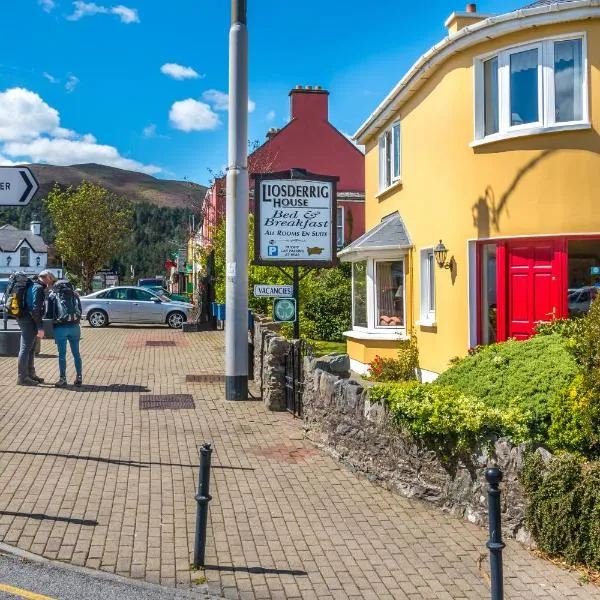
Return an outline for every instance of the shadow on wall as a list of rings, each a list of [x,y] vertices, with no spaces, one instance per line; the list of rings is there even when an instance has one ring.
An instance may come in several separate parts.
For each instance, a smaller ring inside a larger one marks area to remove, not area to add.
[[[500,218],[505,213],[509,217],[508,204],[510,198],[525,175],[538,165],[541,161],[557,151],[557,149],[547,149],[526,163],[517,173],[510,185],[498,200],[492,187],[488,186],[472,207],[473,224],[477,229],[479,239],[489,238],[491,234],[491,228],[496,233],[500,233]]]

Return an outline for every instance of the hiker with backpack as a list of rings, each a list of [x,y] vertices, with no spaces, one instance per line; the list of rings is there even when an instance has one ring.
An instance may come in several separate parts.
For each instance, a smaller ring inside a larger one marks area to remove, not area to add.
[[[67,280],[60,280],[55,282],[48,296],[46,318],[51,319],[53,323],[55,342],[57,346],[59,357],[59,380],[55,383],[55,387],[60,388],[67,386],[66,369],[66,363],[67,343],[70,347],[76,371],[74,386],[82,386],[82,364],[79,347],[81,335],[80,321],[82,312],[80,300],[73,284]]]
[[[42,271],[37,277],[31,278],[26,274],[21,272],[13,273],[10,277],[5,296],[5,312],[10,316],[15,317],[21,331],[18,367],[17,385],[34,386],[44,382],[43,378],[37,376],[34,364],[36,338],[43,338],[44,334],[42,318],[44,314],[45,298],[45,288],[52,285],[56,279],[50,271]]]

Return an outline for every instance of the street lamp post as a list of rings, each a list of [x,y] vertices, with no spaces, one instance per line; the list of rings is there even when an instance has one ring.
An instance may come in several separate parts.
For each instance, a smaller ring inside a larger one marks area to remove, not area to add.
[[[228,161],[226,185],[226,310],[227,318],[225,330],[225,394],[227,400],[244,400],[248,398],[248,349],[247,326],[248,302],[248,229],[247,223],[249,208],[248,193],[247,142],[248,104],[248,44],[246,10],[246,0],[232,0],[231,23],[229,42],[230,57],[229,64],[229,104]]]

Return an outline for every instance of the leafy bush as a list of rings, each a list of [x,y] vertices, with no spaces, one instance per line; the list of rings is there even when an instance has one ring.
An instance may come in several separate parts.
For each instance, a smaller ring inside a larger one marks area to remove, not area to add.
[[[520,478],[524,486],[529,502],[526,512],[527,525],[542,550],[553,556],[562,556],[572,563],[583,564],[596,569],[600,569],[600,462],[586,464],[581,463],[573,456],[566,454],[553,459],[547,466],[538,453],[527,456]]]
[[[471,450],[479,444],[489,441],[498,436],[507,436],[515,442],[521,442],[526,438],[527,430],[523,425],[526,415],[517,407],[510,407],[503,410],[487,406],[482,400],[466,394],[451,386],[437,386],[415,382],[374,386],[369,392],[371,400],[385,402],[389,409],[392,422],[395,426],[422,440],[427,445],[443,455],[451,455],[457,450],[462,452]]]
[[[536,335],[547,335],[558,334],[566,338],[570,338],[574,336],[580,328],[582,323],[582,318],[572,318],[570,319],[557,319],[547,322],[539,322],[535,327],[535,331]]]
[[[397,359],[387,358],[382,358],[378,355],[369,363],[367,379],[380,382],[394,382],[414,380],[416,377],[415,370],[418,366],[418,354],[417,339],[414,335],[408,340],[401,340]]]
[[[575,358],[582,371],[586,385],[590,388],[600,391],[600,296],[596,296],[596,298],[592,303],[589,311],[586,316],[579,320],[578,326],[574,331],[568,342],[567,346]]]
[[[577,375],[572,383],[557,393],[551,402],[551,425],[549,429],[548,445],[554,450],[565,450],[590,457],[600,455],[600,399],[597,394],[597,390],[588,386],[583,375]]]
[[[510,340],[504,343],[479,348],[471,355],[459,361],[447,370],[434,382],[433,386],[445,386],[452,385],[465,394],[479,398],[487,405],[501,409],[514,405],[520,406],[523,414],[527,416],[527,425],[532,439],[542,441],[546,439],[550,422],[550,400],[570,383],[577,373],[577,364],[567,350],[564,338],[556,334],[539,336],[523,341]]]

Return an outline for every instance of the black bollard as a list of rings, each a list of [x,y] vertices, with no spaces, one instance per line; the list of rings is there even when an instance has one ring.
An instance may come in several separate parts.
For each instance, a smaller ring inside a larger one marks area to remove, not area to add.
[[[491,600],[504,600],[503,581],[502,549],[506,546],[502,541],[501,524],[501,512],[500,497],[501,493],[499,486],[503,476],[502,471],[496,467],[491,467],[486,470],[485,475],[488,485],[488,508],[489,530],[489,540],[486,545],[489,550],[490,554],[491,592]]]
[[[197,513],[195,539],[194,558],[193,566],[197,568],[205,565],[205,557],[206,535],[208,520],[208,503],[212,498],[209,493],[210,471],[212,449],[210,443],[204,443],[201,448],[200,453],[200,464],[198,493],[195,497],[197,504]]]

